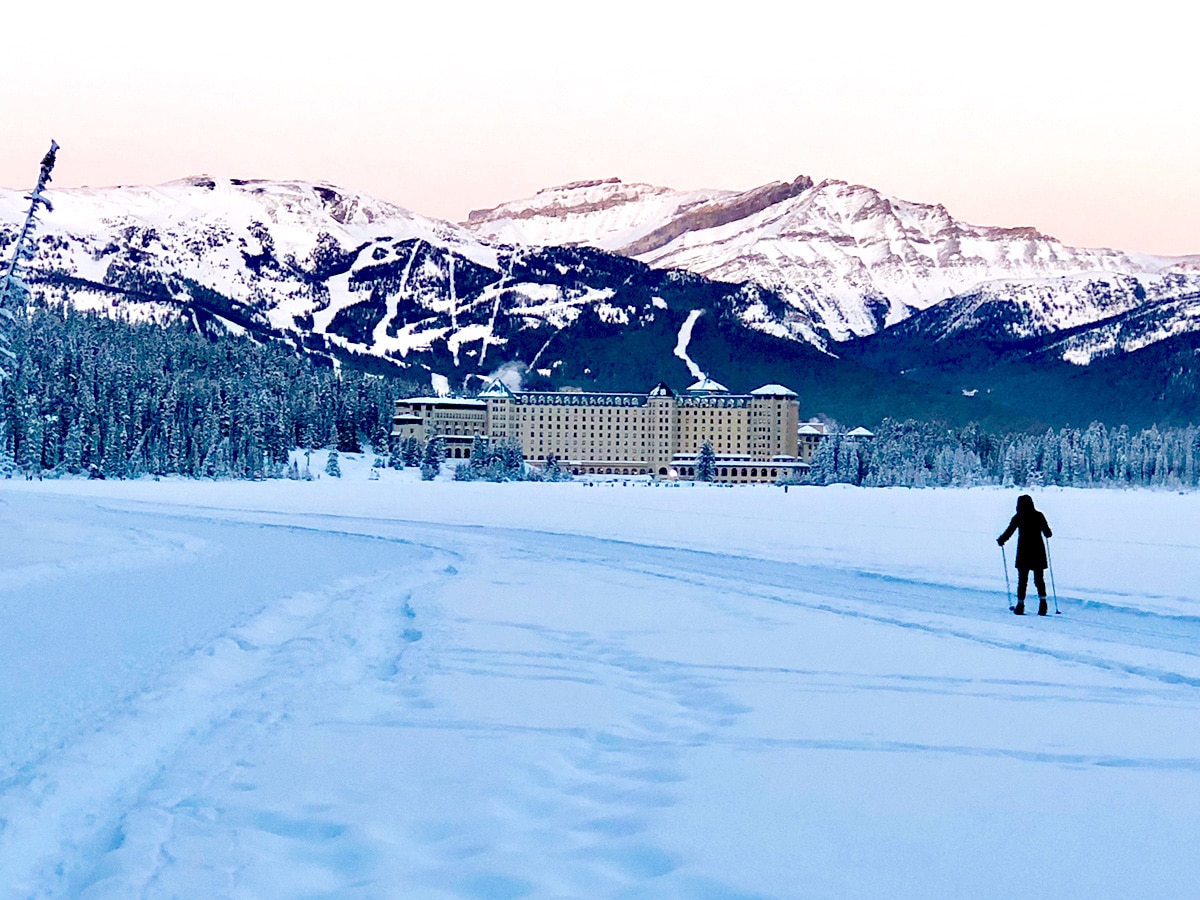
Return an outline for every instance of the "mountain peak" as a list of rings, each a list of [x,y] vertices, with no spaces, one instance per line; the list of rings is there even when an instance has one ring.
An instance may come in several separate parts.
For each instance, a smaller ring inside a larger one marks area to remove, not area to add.
[[[464,226],[481,238],[510,244],[587,245],[628,255],[659,268],[680,268],[724,282],[753,282],[779,292],[795,310],[786,318],[790,335],[824,345],[823,333],[837,340],[868,335],[942,301],[990,282],[1055,278],[1098,272],[1137,274],[1189,269],[1187,261],[1128,255],[1114,250],[1071,248],[1032,227],[977,226],[955,219],[943,204],[928,204],[891,197],[870,186],[829,178],[817,182],[803,174],[790,182],[774,182],[742,191],[684,191],[611,179],[578,182],[541,191],[533,197],[474,212]]]
[[[537,193],[542,194],[560,191],[570,191],[606,185],[618,185],[622,183],[621,179],[617,177],[612,177],[604,179],[596,179],[575,181],[562,185],[540,189]]]

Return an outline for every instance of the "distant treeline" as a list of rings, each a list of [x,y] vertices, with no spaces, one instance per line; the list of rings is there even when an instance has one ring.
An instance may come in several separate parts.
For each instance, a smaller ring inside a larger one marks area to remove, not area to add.
[[[1019,487],[1050,485],[1082,487],[1196,487],[1200,476],[1200,429],[1194,426],[1132,430],[1125,426],[1110,428],[1095,422],[1085,429],[1064,428],[1037,435],[1019,434],[993,435],[972,426],[958,430],[912,421],[900,422],[888,419],[877,427],[873,438],[855,439],[836,433],[820,443],[805,481],[815,484],[845,483],[868,486],[967,486],[985,484]]]
[[[323,361],[298,354],[292,347],[225,334],[203,335],[187,323],[127,322],[62,306],[35,305],[9,328],[16,359],[0,388],[0,470],[40,474],[81,473],[107,477],[134,477],[151,474],[246,478],[286,477],[289,449],[326,448],[353,453],[367,447],[402,464],[403,447],[388,447],[394,399],[419,393],[422,386],[406,379],[366,374],[345,366],[339,373]],[[1094,424],[1085,429],[1066,428],[1041,434],[992,434],[973,426],[957,430],[924,422],[883,420],[872,439],[856,440],[836,432],[820,443],[805,481],[816,484],[846,483],[869,486],[1050,485],[1196,487],[1200,477],[1200,430],[1193,426],[1135,430]],[[485,460],[472,458],[471,475],[505,468],[504,446],[483,444],[491,455]]]
[[[27,474],[68,472],[110,477],[135,477],[146,474],[179,474],[201,477],[262,478],[286,475],[288,450],[297,447],[325,447],[353,453],[367,444],[386,455],[395,398],[414,394],[416,385],[403,380],[334,369],[297,353],[291,348],[230,335],[206,337],[187,324],[130,323],[65,307],[36,306],[9,328],[16,360],[0,390],[0,467],[16,467]]]

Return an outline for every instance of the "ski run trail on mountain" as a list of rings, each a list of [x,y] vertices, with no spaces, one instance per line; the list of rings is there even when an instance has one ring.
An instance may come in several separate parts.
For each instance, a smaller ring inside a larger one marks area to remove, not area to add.
[[[420,482],[410,470],[370,481],[362,458],[343,456],[344,479],[307,482],[0,481],[0,709],[0,896],[137,897],[1189,897],[1200,882],[1200,495],[1163,492],[1035,491],[1048,520],[1061,617],[1011,616],[995,537],[1010,518],[1017,491],[748,487]]]

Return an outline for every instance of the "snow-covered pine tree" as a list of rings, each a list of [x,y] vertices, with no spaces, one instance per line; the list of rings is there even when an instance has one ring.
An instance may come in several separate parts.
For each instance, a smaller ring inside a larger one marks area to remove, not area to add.
[[[420,442],[414,437],[405,438],[402,451],[402,456],[404,467],[415,468],[419,466],[422,458],[422,448]]]
[[[77,474],[82,470],[83,442],[82,426],[77,418],[71,422],[64,441],[63,452],[63,463],[67,471],[72,474]]]
[[[470,468],[478,470],[486,468],[492,459],[492,451],[490,442],[488,438],[482,435],[477,434],[473,436],[469,462]]]
[[[838,457],[839,436],[831,427],[817,446],[810,463],[808,478],[811,484],[822,485],[835,483]]]
[[[9,326],[13,323],[15,313],[24,311],[30,294],[28,286],[20,277],[21,267],[36,256],[36,246],[33,239],[33,233],[36,228],[39,206],[52,212],[52,205],[43,193],[47,184],[52,180],[51,176],[59,146],[53,139],[49,150],[42,160],[37,184],[29,196],[30,205],[14,245],[13,254],[0,281],[0,382],[9,376],[8,367],[16,359],[10,347]]]
[[[546,458],[543,469],[543,476],[544,480],[554,482],[569,480],[571,479],[570,473],[564,470],[555,454],[549,453]]]
[[[716,475],[716,455],[711,442],[706,440],[703,444],[698,455],[696,466],[696,479],[703,482],[712,482]]]
[[[26,422],[26,430],[22,444],[17,456],[17,464],[25,473],[27,478],[40,477],[43,467],[42,457],[44,442],[44,423],[36,408],[30,408]]]
[[[497,448],[496,456],[504,474],[505,480],[523,480],[525,472],[524,454],[520,444],[515,438],[507,438],[501,442]]]
[[[337,447],[341,452],[350,453],[358,453],[362,452],[362,447],[355,424],[351,421],[340,423],[336,430],[337,436]]]
[[[420,467],[422,480],[432,480],[439,474],[445,453],[443,440],[437,432],[433,431],[427,439]]]
[[[335,448],[329,451],[325,468],[325,474],[337,478],[341,477],[338,450]]]
[[[370,434],[370,441],[372,449],[377,455],[390,455],[390,419],[382,416],[376,416],[373,429]]]

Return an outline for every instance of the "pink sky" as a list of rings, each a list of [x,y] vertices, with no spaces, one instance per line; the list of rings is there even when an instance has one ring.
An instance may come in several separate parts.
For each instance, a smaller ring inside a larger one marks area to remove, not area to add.
[[[1002,4],[841,2],[822,9],[745,1],[704,10],[692,3],[375,3],[327,5],[321,14],[283,5],[218,0],[181,12],[158,1],[84,5],[63,1],[47,16],[33,3],[7,15],[0,185],[28,186],[51,136],[63,144],[55,186],[154,183],[192,174],[324,180],[369,193],[428,215],[460,220],[470,211],[576,179],[612,176],[685,188],[743,188],[805,174],[861,182],[906,199],[945,204],[957,217],[980,224],[1033,225],[1071,244],[1168,254],[1200,253],[1200,135],[1193,42],[1200,14],[1154,0],[1109,15],[1102,6],[1021,1]]]

